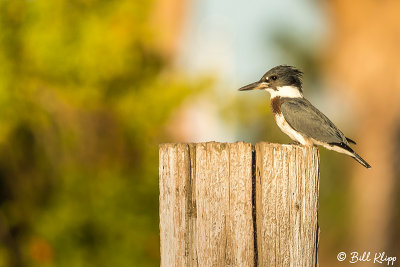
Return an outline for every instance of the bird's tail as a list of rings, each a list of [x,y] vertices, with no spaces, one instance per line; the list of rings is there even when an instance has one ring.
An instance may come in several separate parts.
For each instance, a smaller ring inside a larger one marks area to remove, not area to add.
[[[331,147],[326,147],[329,149],[331,149],[341,153],[344,153],[351,156],[351,157],[357,161],[362,165],[367,168],[371,168],[372,167],[351,148],[346,144],[342,142],[343,143],[330,143]]]
[[[353,158],[357,161],[362,165],[367,168],[371,168],[371,166],[360,156],[355,152],[353,150],[353,153],[352,158]]]

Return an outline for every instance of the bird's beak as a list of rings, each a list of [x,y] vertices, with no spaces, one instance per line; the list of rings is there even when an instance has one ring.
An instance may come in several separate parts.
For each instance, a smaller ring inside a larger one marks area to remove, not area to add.
[[[265,82],[258,81],[253,83],[252,83],[248,85],[244,86],[237,90],[242,91],[255,90],[260,89],[258,90],[264,89],[268,87],[268,84]]]

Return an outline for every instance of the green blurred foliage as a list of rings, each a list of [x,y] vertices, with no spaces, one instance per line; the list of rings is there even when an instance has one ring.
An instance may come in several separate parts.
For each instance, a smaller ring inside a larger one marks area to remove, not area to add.
[[[206,86],[200,81],[191,82],[177,74],[165,71],[171,64],[153,45],[157,33],[148,25],[152,1],[72,0],[41,1],[37,0],[2,0],[0,4],[0,220],[0,266],[158,266],[159,260],[158,212],[158,142],[167,139],[164,128],[170,113],[189,95],[194,94]]]

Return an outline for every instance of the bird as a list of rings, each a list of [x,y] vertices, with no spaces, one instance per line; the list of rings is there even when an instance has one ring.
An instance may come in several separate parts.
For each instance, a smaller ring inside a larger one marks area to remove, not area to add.
[[[284,65],[279,65],[266,72],[259,81],[247,85],[240,88],[239,91],[258,90],[264,90],[269,92],[271,109],[278,127],[296,143],[306,146],[321,146],[334,151],[348,155],[367,168],[372,167],[350,147],[350,143],[355,145],[357,143],[344,135],[335,125],[330,119],[315,107],[303,96],[302,82],[303,72],[292,66]]]

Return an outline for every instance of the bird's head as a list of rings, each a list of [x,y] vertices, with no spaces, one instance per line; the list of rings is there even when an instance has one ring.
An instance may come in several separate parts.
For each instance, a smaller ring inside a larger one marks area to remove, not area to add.
[[[245,91],[250,90],[263,89],[267,91],[271,94],[271,98],[278,96],[285,97],[302,97],[302,72],[291,66],[281,65],[273,68],[266,72],[259,81],[250,84],[240,88],[239,91]]]

